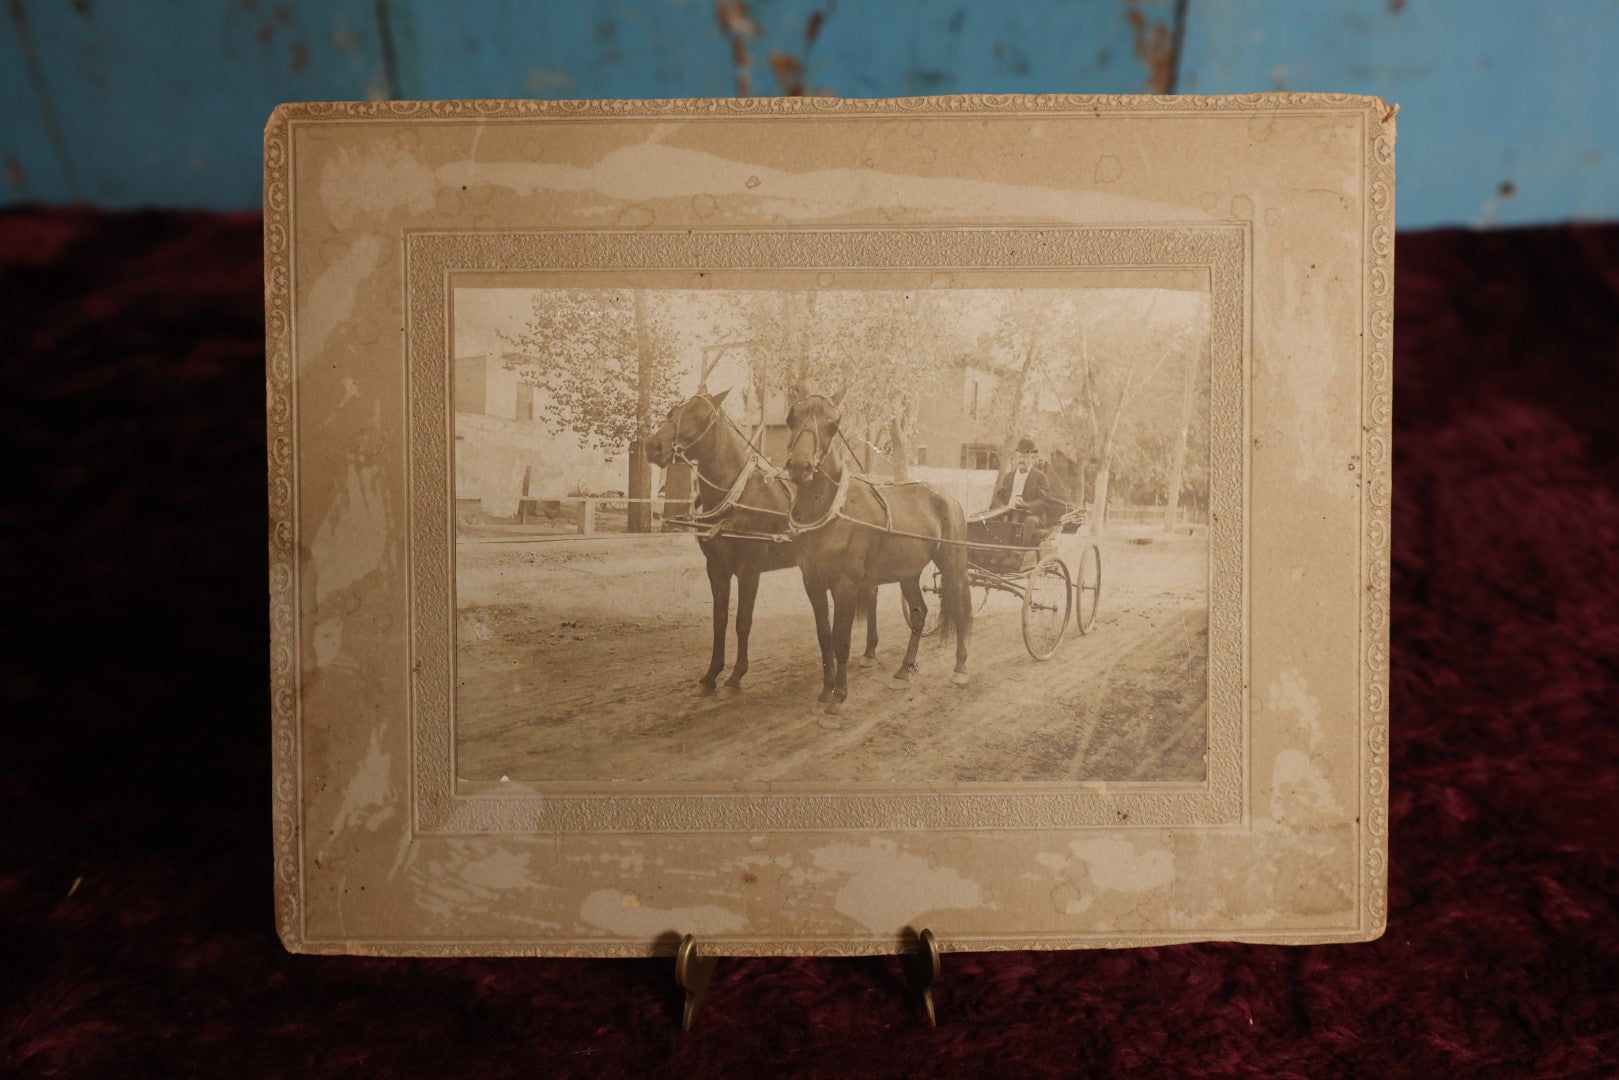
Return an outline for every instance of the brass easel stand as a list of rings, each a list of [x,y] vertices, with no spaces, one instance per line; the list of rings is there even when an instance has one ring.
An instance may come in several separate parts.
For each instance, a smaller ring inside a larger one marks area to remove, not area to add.
[[[689,1031],[693,1028],[695,1020],[711,980],[717,961],[716,957],[699,957],[695,935],[687,934],[683,938],[677,951],[675,972],[677,982],[684,991],[684,1005],[682,1019],[682,1030]]]
[[[931,930],[923,929],[919,935],[918,952],[902,954],[901,960],[912,994],[919,997],[930,1028],[937,1027],[932,989],[941,972],[941,955]]]
[[[713,976],[718,957],[700,957],[696,937],[687,933],[677,949],[675,967],[676,981],[684,992],[682,1030],[691,1031]],[[911,993],[919,999],[930,1028],[937,1026],[932,990],[941,973],[941,954],[931,930],[925,929],[920,932],[917,951],[902,954],[901,961]]]

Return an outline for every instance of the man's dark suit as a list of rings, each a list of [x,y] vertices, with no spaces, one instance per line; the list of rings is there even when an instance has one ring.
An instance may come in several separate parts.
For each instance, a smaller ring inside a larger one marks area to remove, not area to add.
[[[1055,523],[1069,509],[1060,497],[1046,470],[1037,464],[1029,471],[1022,490],[1024,509],[1013,512],[1013,519],[1023,521],[1025,542],[1033,546],[1037,532]],[[1015,470],[1003,474],[997,483],[992,499],[991,509],[1010,505],[1015,475]]]

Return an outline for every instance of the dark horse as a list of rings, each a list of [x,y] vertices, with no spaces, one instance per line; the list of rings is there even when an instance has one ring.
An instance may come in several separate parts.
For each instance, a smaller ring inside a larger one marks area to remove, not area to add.
[[[748,645],[760,574],[795,566],[793,544],[771,539],[785,534],[792,493],[770,464],[754,448],[721,407],[729,390],[711,396],[699,394],[671,409],[663,425],[644,441],[648,460],[662,469],[678,460],[691,466],[697,477],[699,493],[691,518],[711,527],[697,536],[706,561],[713,602],[713,645],[710,666],[699,681],[704,693],[714,693],[718,676],[725,666],[726,633],[732,576],[739,582],[736,622],[737,659],[725,686],[738,690],[749,667]],[[875,588],[864,599],[868,610],[866,658],[876,658]]]
[[[922,483],[877,485],[851,475],[839,443],[838,416],[843,390],[831,397],[811,396],[794,404],[786,417],[790,433],[786,469],[796,488],[791,507],[790,526],[806,591],[814,609],[823,662],[823,689],[819,698],[831,713],[840,712],[847,695],[846,671],[853,617],[863,593],[889,581],[900,583],[911,633],[905,658],[894,678],[898,687],[911,677],[927,611],[919,576],[930,560],[941,574],[941,629],[953,623],[956,633],[955,684],[967,683],[966,659],[971,620],[965,516],[958,502]],[[830,591],[835,609],[829,624],[827,595]]]

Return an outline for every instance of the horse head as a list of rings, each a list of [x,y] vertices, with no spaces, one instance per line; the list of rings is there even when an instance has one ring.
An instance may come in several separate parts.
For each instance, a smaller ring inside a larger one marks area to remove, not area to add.
[[[812,395],[797,402],[789,409],[787,420],[789,436],[786,470],[790,478],[797,484],[807,483],[818,470],[832,480],[841,477],[843,463],[837,443],[839,411],[846,390],[841,388],[831,397]]]
[[[679,458],[700,456],[712,440],[713,432],[723,418],[721,405],[728,393],[729,389],[713,395],[697,394],[686,401],[672,407],[659,429],[643,441],[648,462],[660,468],[665,468]]]

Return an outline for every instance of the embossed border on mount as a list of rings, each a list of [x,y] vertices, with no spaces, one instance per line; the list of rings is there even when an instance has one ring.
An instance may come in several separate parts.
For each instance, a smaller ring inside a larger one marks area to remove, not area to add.
[[[724,229],[675,231],[411,232],[405,236],[409,404],[411,639],[414,822],[418,832],[455,834],[920,829],[1135,828],[1241,824],[1245,809],[1245,443],[1249,228],[1244,222],[1188,225],[1113,226]],[[451,278],[463,272],[615,271],[622,275],[666,271],[752,272],[889,271],[949,272],[1186,269],[1206,270],[1211,298],[1211,496],[1209,624],[1208,773],[1200,784],[825,782],[601,782],[587,792],[580,785],[536,782],[485,794],[457,793],[453,765],[454,548],[448,326]]]
[[[1282,110],[1360,113],[1366,198],[1361,231],[1365,259],[1361,321],[1365,339],[1362,386],[1360,679],[1359,683],[1361,875],[1355,932],[1362,939],[1379,935],[1387,918],[1388,663],[1391,475],[1395,108],[1376,98],[1345,94],[1283,93],[1213,96],[1047,95],[966,95],[888,99],[795,98],[610,101],[469,101],[282,104],[271,116],[264,132],[264,242],[269,590],[272,754],[272,817],[276,919],[279,935],[290,946],[303,947],[302,752],[299,671],[299,543],[297,515],[296,402],[293,357],[291,234],[292,127],[297,121],[571,118],[741,117],[1065,114],[1153,115],[1268,114]],[[536,953],[537,949],[506,943],[381,942],[366,951],[388,954],[477,955]],[[1020,948],[1113,947],[1159,942],[1135,937],[1059,939],[1049,935],[1011,936],[978,947]],[[1340,938],[1303,932],[1271,940],[1305,942]],[[547,951],[568,952],[566,942]]]

